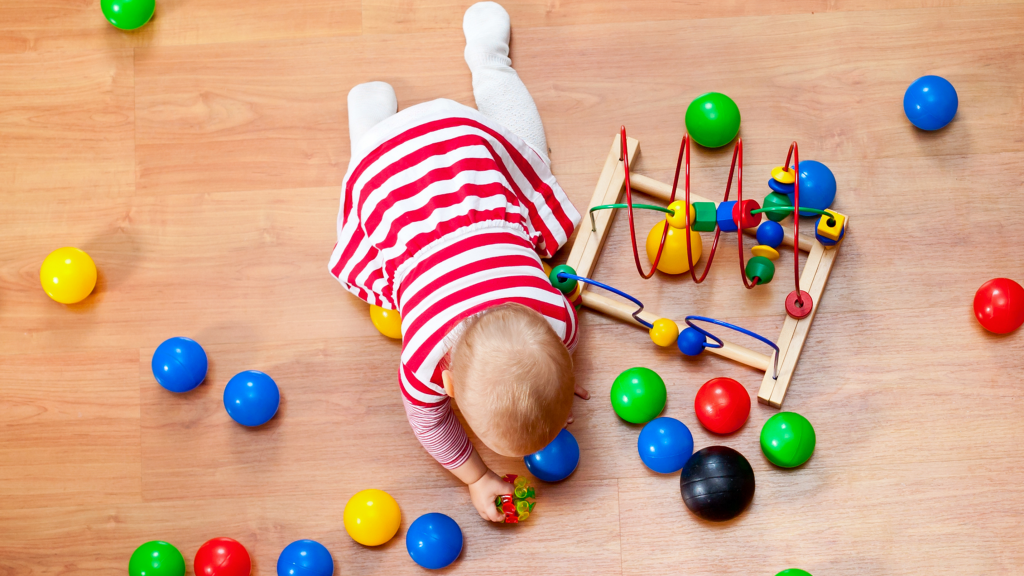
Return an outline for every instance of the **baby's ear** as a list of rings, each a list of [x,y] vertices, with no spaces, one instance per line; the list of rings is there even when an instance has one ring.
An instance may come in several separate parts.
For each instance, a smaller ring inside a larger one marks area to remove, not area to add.
[[[445,393],[450,397],[454,398],[454,383],[452,374],[450,370],[443,370],[441,375],[444,389]]]

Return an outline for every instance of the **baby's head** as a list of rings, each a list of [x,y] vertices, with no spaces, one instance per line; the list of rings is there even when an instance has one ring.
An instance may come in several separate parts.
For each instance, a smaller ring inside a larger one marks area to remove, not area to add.
[[[527,307],[517,304],[504,304],[489,309],[466,320],[461,334],[451,350],[449,370],[444,373],[446,391],[455,399],[468,424],[482,441],[497,453],[507,456],[523,456],[539,450],[551,442],[563,427],[571,410],[574,391],[574,379],[572,361],[567,349],[543,316]]]

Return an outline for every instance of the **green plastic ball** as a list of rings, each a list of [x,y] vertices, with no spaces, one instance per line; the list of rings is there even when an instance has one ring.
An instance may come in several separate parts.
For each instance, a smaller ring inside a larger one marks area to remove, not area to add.
[[[135,30],[149,22],[155,12],[155,0],[101,0],[101,8],[106,19],[114,26],[122,30]]]
[[[780,412],[767,420],[762,429],[760,437],[761,448],[766,457],[777,466],[785,468],[791,468],[803,465],[811,456],[816,446],[816,435],[814,429],[808,420],[800,414],[789,412]]]
[[[183,556],[177,548],[165,541],[149,541],[138,547],[131,556],[129,564],[129,576],[184,576],[186,570]]]
[[[663,379],[656,373],[648,368],[640,367],[635,367],[624,371],[615,380],[611,389],[611,402],[614,410],[619,417],[631,423],[642,424],[654,419],[662,412],[666,404],[667,392]]]
[[[801,569],[792,568],[794,569],[788,569],[778,573],[776,576],[812,576],[811,574]]]
[[[764,208],[793,207],[787,195],[775,192],[767,194],[764,200]],[[792,210],[788,211],[769,211],[764,213],[767,218],[775,222],[779,222],[792,214]]]
[[[738,133],[741,119],[739,109],[732,99],[721,93],[711,92],[700,96],[693,100],[688,107],[685,116],[685,122],[687,131],[694,141],[703,146],[710,148],[716,148],[726,145],[735,138]]]
[[[575,278],[565,278],[564,280],[557,275],[561,273],[576,275],[576,271],[570,266],[564,264],[553,267],[549,275],[549,279],[553,286],[564,294],[571,294],[576,287],[578,282]]]

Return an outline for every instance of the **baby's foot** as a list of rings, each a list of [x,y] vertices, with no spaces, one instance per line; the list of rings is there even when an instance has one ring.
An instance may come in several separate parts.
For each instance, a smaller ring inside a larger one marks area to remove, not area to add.
[[[397,112],[397,98],[393,88],[389,83],[377,81],[360,84],[351,89],[348,95],[348,113],[351,148],[354,153],[362,137],[374,126]]]
[[[464,16],[463,28],[466,39],[465,58],[471,70],[478,66],[487,65],[510,66],[511,62],[509,58],[510,18],[506,10],[499,4],[490,1],[476,3],[467,10]]]

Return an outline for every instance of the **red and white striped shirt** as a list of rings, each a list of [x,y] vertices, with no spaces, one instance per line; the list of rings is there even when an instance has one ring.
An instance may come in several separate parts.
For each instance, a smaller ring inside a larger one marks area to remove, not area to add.
[[[459,322],[494,305],[515,301],[541,313],[571,351],[578,340],[575,308],[547,280],[538,255],[550,258],[566,241],[581,218],[538,153],[520,138],[477,111],[449,100],[437,100],[408,108],[373,127],[354,152],[344,181],[338,223],[338,241],[330,260],[330,271],[346,289],[369,303],[401,312],[403,341],[399,379],[409,422],[422,445],[446,468],[457,468],[469,458],[473,449],[444,392],[440,376],[450,348],[459,335]]]

